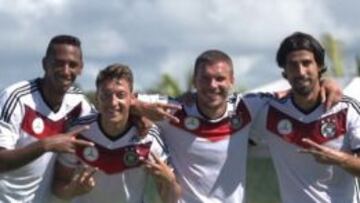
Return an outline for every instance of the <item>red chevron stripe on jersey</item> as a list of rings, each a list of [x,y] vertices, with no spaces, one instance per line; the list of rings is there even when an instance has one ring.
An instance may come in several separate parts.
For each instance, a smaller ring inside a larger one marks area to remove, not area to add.
[[[128,169],[139,167],[142,163],[139,158],[146,160],[148,157],[150,152],[151,142],[143,144],[130,145],[123,147],[115,149],[109,149],[104,147],[97,144],[93,147],[79,147],[75,150],[78,157],[89,165],[98,168],[108,174],[120,173]],[[83,138],[87,140],[89,139]]]
[[[308,138],[317,143],[322,144],[326,142],[336,138],[342,136],[346,133],[346,119],[347,109],[342,110],[336,113],[312,122],[308,123],[304,123],[291,117],[284,113],[270,106],[267,119],[267,129],[281,138],[286,141],[293,144],[306,148],[309,146],[302,142],[302,138]]]
[[[240,101],[237,107],[236,114],[231,117],[227,117],[218,122],[214,123],[209,122],[204,119],[197,117],[188,116],[184,109],[184,108],[174,115],[180,119],[180,123],[170,123],[177,127],[185,130],[199,137],[205,138],[211,141],[211,142],[215,142],[220,141],[227,138],[232,135],[236,132],[244,128],[251,121],[251,117],[249,112],[243,101]]]
[[[42,139],[59,133],[63,133],[65,130],[65,126],[69,120],[76,118],[79,116],[82,110],[81,105],[81,103],[75,107],[64,117],[56,121],[52,121],[46,116],[36,111],[29,107],[30,106],[25,105],[25,112],[21,126],[21,129],[30,135],[37,138],[38,139]]]

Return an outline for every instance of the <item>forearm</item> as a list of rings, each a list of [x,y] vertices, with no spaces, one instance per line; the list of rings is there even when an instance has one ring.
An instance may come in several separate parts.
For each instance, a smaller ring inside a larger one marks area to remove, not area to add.
[[[163,182],[161,183],[157,183],[157,185],[162,202],[171,203],[176,203],[178,200],[180,196],[181,192],[181,188],[179,184],[175,180],[167,183]]]
[[[342,158],[338,160],[338,165],[350,173],[355,176],[360,177],[360,161],[359,157],[355,154],[349,154],[344,152]]]
[[[16,149],[11,150],[3,149],[0,150],[0,172],[5,172],[7,171],[16,169],[21,167],[31,162],[39,157],[46,151],[44,146],[41,141],[37,141],[35,142],[30,144],[24,147]]]
[[[133,99],[131,103],[130,113],[133,115],[138,116],[143,116],[143,115],[142,111],[143,113],[146,109],[146,106],[149,105],[145,102],[143,102],[137,99]]]
[[[172,109],[176,109],[175,105],[170,104],[167,97],[165,97],[158,95],[150,95],[142,94],[137,96],[137,97],[132,99],[131,106],[130,110],[132,115],[143,116],[145,116],[151,118],[154,116],[158,117],[159,114],[164,114],[161,112],[167,109],[171,110]]]
[[[69,200],[76,196],[74,193],[75,189],[71,186],[74,184],[71,184],[74,177],[73,177],[75,173],[75,168],[66,167],[58,161],[56,161],[54,169],[54,176],[52,184],[52,192],[59,198],[65,200]],[[63,156],[65,155],[61,155],[59,156]]]

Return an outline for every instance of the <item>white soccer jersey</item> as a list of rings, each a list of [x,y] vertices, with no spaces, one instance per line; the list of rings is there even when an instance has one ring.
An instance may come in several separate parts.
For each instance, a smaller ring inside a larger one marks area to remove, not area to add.
[[[201,113],[196,105],[188,106],[183,106],[183,109],[175,114],[180,120],[179,124],[164,121],[160,125],[163,131],[165,143],[168,147],[172,162],[174,166],[178,181],[182,188],[182,192],[180,202],[185,203],[240,203],[245,202],[244,191],[246,176],[246,164],[247,156],[248,136],[252,120],[266,100],[262,95],[249,95],[243,98],[239,95],[235,95],[228,100],[226,113],[220,118],[215,120],[206,119]]]
[[[90,129],[82,133],[79,137],[86,140],[89,140],[95,143],[95,147],[81,147],[76,150],[76,155],[70,154],[63,154],[59,155],[59,162],[66,166],[74,168],[80,166],[84,163],[93,167],[99,168],[99,171],[95,173],[95,177],[96,185],[91,192],[74,198],[74,202],[83,203],[91,203],[95,202],[108,203],[118,202],[135,203],[148,203],[152,200],[145,197],[145,187],[152,178],[150,174],[146,172],[139,160],[141,158],[146,159],[150,157],[150,152],[158,156],[162,160],[167,161],[167,151],[159,135],[159,129],[155,126],[151,128],[146,136],[141,137],[138,132],[135,126],[130,126],[127,131],[117,139],[110,139],[104,133],[99,124],[98,114],[93,115],[78,119],[75,125],[89,125]]]
[[[282,200],[283,203],[359,203],[359,192],[357,189],[354,176],[337,166],[323,164],[316,162],[313,156],[308,154],[299,153],[298,150],[309,146],[301,142],[302,138],[308,138],[318,143],[332,148],[349,152],[360,149],[360,104],[350,98],[346,97],[328,111],[325,111],[323,104],[318,106],[310,112],[303,112],[299,110],[293,102],[290,96],[281,100],[271,100],[259,116],[255,126],[259,130],[256,132],[263,136],[269,147],[278,177]]]
[[[87,114],[92,110],[91,106],[77,88],[70,88],[64,97],[60,109],[56,112],[52,111],[48,105],[44,100],[39,85],[40,79],[36,79],[31,81],[23,81],[15,84],[7,88],[0,93],[0,108],[1,112],[0,119],[0,147],[7,149],[14,149],[23,147],[36,141],[59,133],[64,133],[66,122],[83,114]],[[53,153],[47,152],[32,162],[20,168],[6,172],[0,174],[0,202],[46,202],[49,192],[52,169],[52,161]],[[44,176],[45,172],[48,175]],[[34,199],[36,192],[36,199]]]

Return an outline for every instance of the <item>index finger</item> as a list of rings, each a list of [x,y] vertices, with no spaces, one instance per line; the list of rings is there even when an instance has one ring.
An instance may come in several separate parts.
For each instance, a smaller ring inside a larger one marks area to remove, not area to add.
[[[180,110],[182,109],[181,105],[180,105],[169,103],[163,104],[165,103],[158,103],[159,107],[160,107],[166,110],[167,111],[172,110],[176,110],[174,111]]]
[[[301,148],[303,149],[299,149],[298,152],[300,153],[307,154],[316,155],[320,155],[321,153],[321,152],[314,148],[308,149],[307,149]]]
[[[311,140],[307,138],[303,138],[302,141],[303,142],[309,145],[314,148],[319,149],[323,149],[323,146],[322,146]]]
[[[74,144],[78,146],[89,147],[93,147],[94,145],[94,143],[92,142],[80,139],[75,139],[71,142]]]
[[[81,182],[82,180],[82,182],[87,180],[91,178],[98,170],[98,168],[89,166],[89,167],[86,168],[83,172],[83,176]]]
[[[89,129],[90,127],[87,125],[84,125],[77,127],[66,133],[71,135],[73,136],[76,136],[82,132]]]
[[[170,120],[171,122],[178,123],[180,122],[179,118],[178,118],[172,114],[167,112],[163,112],[162,114],[165,118],[166,119]]]

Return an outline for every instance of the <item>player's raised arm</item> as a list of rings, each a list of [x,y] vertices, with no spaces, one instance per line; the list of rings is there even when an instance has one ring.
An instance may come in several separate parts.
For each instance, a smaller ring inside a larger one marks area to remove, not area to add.
[[[81,132],[89,128],[85,126],[86,127],[79,128],[67,133],[55,135],[49,137],[32,143],[23,147],[14,149],[10,149],[0,148],[0,172],[3,172],[15,169],[23,166],[36,159],[46,152],[52,151],[53,152],[67,152],[74,153],[75,146],[79,145],[86,146],[92,146],[92,143],[85,141],[76,139],[76,135]]]
[[[305,137],[302,141],[310,146],[310,148],[300,150],[300,152],[310,154],[314,156],[315,160],[319,162],[324,164],[337,165],[343,168],[352,174],[356,176],[360,177],[360,160],[358,156],[358,154],[353,154],[346,152],[338,150],[322,145],[318,144],[311,140]]]
[[[78,146],[93,146],[93,143],[84,140],[78,139],[77,140],[77,136],[82,132],[89,129],[89,127],[87,126],[81,126],[68,132],[63,134],[60,134],[44,139],[41,141],[43,150],[46,151],[50,151],[59,152],[74,153],[75,151],[75,147]]]
[[[179,119],[172,114],[171,112],[173,112],[181,109],[181,106],[174,104],[158,102],[145,102],[140,100],[136,98],[133,98],[131,108],[131,113],[135,115],[144,116],[154,121],[157,121],[167,119],[173,122],[179,122]]]
[[[173,171],[170,166],[169,166],[163,161],[158,157],[152,153],[151,154],[151,159],[149,160],[145,160],[145,167],[149,173],[153,175],[155,178],[156,183],[159,191],[160,196],[163,202],[174,203],[176,203],[180,196],[181,191],[181,187],[180,186],[177,182],[176,177]]]

